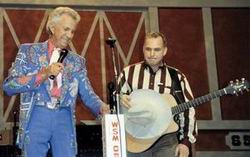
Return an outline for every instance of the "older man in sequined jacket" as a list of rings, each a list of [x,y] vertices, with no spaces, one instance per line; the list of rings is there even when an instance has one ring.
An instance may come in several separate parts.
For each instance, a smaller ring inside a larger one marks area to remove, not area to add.
[[[17,143],[22,150],[24,157],[45,157],[49,148],[52,150],[53,157],[74,157],[77,152],[75,124],[75,104],[78,93],[81,99],[96,117],[100,114],[108,113],[109,109],[107,105],[101,101],[99,97],[94,92],[87,76],[87,72],[84,58],[73,52],[69,51],[62,63],[57,62],[61,51],[66,48],[73,37],[78,23],[80,21],[80,17],[78,13],[72,9],[67,7],[58,7],[52,11],[48,19],[47,26],[47,30],[50,36],[47,41],[40,43],[24,44],[20,45],[15,61],[9,71],[9,75],[5,80],[3,84],[4,91],[10,96],[20,94],[20,113],[18,137]],[[55,79],[50,79],[50,76],[55,76]]]

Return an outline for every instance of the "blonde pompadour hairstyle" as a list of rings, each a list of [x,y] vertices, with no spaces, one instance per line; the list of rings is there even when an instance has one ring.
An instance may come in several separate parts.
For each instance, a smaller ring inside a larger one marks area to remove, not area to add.
[[[79,14],[74,10],[68,7],[58,7],[54,9],[50,14],[48,18],[48,20],[46,26],[46,30],[49,35],[52,35],[52,33],[50,29],[50,27],[54,25],[60,20],[61,16],[66,14],[67,15],[68,15],[73,18],[76,22],[77,23],[79,22],[81,18]]]

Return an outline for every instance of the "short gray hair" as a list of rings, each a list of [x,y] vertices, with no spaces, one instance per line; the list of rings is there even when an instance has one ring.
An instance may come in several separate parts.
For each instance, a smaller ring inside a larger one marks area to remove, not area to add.
[[[60,19],[61,16],[65,14],[66,14],[72,17],[76,22],[77,23],[79,22],[81,18],[79,14],[74,10],[68,7],[58,7],[54,9],[50,14],[48,18],[48,20],[46,26],[46,30],[50,36],[51,34],[52,36],[52,33],[50,29],[51,26],[56,24]]]

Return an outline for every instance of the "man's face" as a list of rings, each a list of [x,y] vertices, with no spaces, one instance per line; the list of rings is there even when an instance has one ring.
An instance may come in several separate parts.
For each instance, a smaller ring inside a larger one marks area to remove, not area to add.
[[[58,22],[54,25],[51,26],[50,29],[53,35],[52,34],[52,38],[51,36],[52,41],[57,48],[65,48],[67,47],[69,43],[72,39],[74,35],[74,33],[76,29],[77,24],[75,20],[70,16],[66,14],[64,15],[62,15]]]
[[[163,42],[161,37],[156,37],[158,38],[147,38],[145,41],[143,48],[144,58],[147,63],[148,64],[153,68],[158,68],[162,63],[163,58],[166,54],[167,50],[167,47],[164,46]]]

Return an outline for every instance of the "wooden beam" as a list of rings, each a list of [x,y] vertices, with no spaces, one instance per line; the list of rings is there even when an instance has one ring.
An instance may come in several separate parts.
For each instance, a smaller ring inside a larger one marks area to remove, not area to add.
[[[25,0],[21,1],[17,0],[1,0],[0,2],[0,6],[5,7],[42,7],[46,6],[50,7],[62,5],[70,6],[83,7],[234,7],[232,8],[239,7],[250,7],[250,1],[248,0],[90,0],[52,0],[54,1],[48,0]]]

